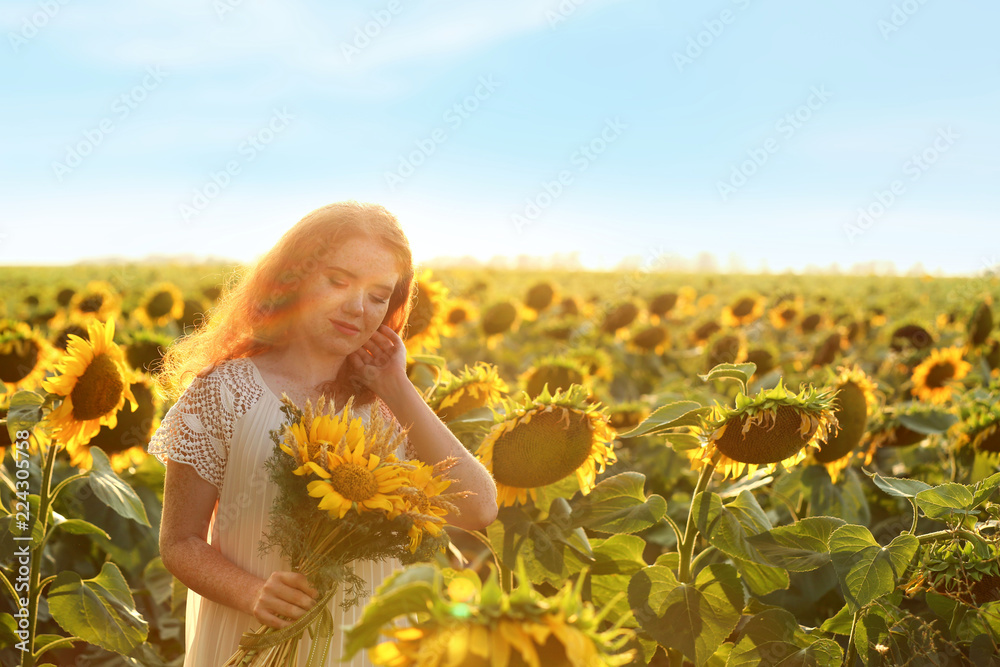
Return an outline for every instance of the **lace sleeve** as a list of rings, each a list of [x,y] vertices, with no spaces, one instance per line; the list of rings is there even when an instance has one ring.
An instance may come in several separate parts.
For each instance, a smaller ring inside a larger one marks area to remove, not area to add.
[[[202,478],[216,486],[221,493],[230,441],[236,419],[247,410],[253,398],[255,385],[229,363],[204,377],[196,377],[177,401],[168,411],[150,440],[148,451],[165,464],[168,459],[190,464]]]

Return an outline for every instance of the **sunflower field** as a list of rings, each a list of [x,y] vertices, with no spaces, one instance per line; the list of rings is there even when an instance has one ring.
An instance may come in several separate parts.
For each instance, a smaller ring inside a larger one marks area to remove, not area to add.
[[[420,271],[407,331],[408,375],[434,411],[495,476],[501,508],[497,520],[482,532],[448,528],[453,547],[434,560],[410,565],[384,581],[346,636],[346,658],[364,652],[379,666],[519,666],[1000,665],[1000,334],[994,314],[1000,278],[757,276],[440,269]],[[145,448],[169,405],[154,378],[162,351],[209,315],[233,266],[0,267],[0,453],[0,665],[182,665],[186,588],[161,565],[157,541],[165,469]]]

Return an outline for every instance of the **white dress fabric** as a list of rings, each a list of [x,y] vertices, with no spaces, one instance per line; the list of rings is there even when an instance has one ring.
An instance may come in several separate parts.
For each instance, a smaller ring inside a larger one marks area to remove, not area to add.
[[[261,537],[268,527],[269,512],[277,491],[263,465],[275,447],[269,433],[284,422],[280,399],[269,389],[250,357],[223,361],[204,377],[197,377],[167,412],[147,449],[166,465],[167,458],[193,466],[200,476],[219,488],[219,500],[209,528],[210,544],[239,567],[265,580],[274,571],[292,569],[277,548],[262,556],[258,550]],[[205,598],[189,589],[186,606],[185,667],[221,667],[235,651],[243,633],[261,626],[253,616]],[[325,666],[372,667],[363,650],[349,662],[339,662],[344,650],[341,626],[357,623],[368,597],[345,613],[341,608],[342,590],[329,602],[335,629]],[[358,561],[354,571],[366,581],[371,594],[389,574],[402,567],[397,559],[382,561]],[[378,399],[356,411],[367,424],[373,405],[389,418],[392,412]],[[307,631],[300,643],[299,665],[304,667],[311,641]],[[407,442],[401,445],[398,457],[408,459]]]

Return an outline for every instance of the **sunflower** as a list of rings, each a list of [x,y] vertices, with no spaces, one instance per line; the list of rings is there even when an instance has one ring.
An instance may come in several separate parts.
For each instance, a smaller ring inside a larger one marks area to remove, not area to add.
[[[541,313],[550,307],[557,299],[557,291],[555,287],[551,282],[544,281],[534,284],[527,292],[524,301],[525,306],[536,313]]]
[[[755,294],[742,296],[725,307],[721,314],[721,323],[730,327],[738,327],[747,325],[757,320],[763,315],[765,307],[765,298]]]
[[[661,324],[654,324],[643,328],[631,336],[629,342],[631,347],[643,353],[652,353],[658,355],[662,355],[669,343],[669,333],[665,326]]]
[[[606,381],[611,381],[614,375],[612,358],[604,349],[592,346],[582,345],[573,347],[568,353],[568,357],[580,363],[588,376]]]
[[[706,372],[717,365],[725,363],[730,364],[738,364],[746,360],[747,350],[744,338],[736,332],[732,333],[723,333],[714,337],[706,346]]]
[[[442,420],[449,421],[469,411],[496,403],[508,390],[507,384],[500,378],[498,368],[485,362],[477,362],[471,369],[466,365],[462,372],[457,375],[446,373],[427,401],[430,406]]]
[[[424,352],[432,352],[440,348],[440,335],[445,319],[445,303],[447,299],[448,290],[441,282],[432,280],[431,269],[425,269],[417,277],[415,281],[416,296],[407,322],[405,342],[410,355]]]
[[[129,387],[139,407],[132,411],[121,411],[118,415],[117,423],[114,427],[102,426],[99,432],[85,445],[79,445],[66,449],[70,455],[72,465],[88,470],[92,467],[92,447],[99,447],[109,456],[112,468],[119,473],[134,464],[140,464],[147,456],[146,451],[150,438],[158,426],[159,400],[154,391],[153,384],[149,378],[140,374],[133,374]]]
[[[968,344],[972,347],[976,347],[982,345],[988,338],[994,324],[994,320],[991,305],[992,298],[988,297],[985,300],[979,303],[973,312],[967,324],[968,340]]]
[[[163,326],[173,320],[181,319],[184,314],[184,298],[180,289],[170,282],[161,282],[148,289],[143,298],[140,306],[133,312],[133,316],[146,327],[153,328]]]
[[[381,667],[488,667],[493,665],[531,667],[572,665],[576,667],[612,667],[633,663],[634,650],[621,650],[634,634],[633,630],[621,627],[628,614],[606,630],[598,630],[610,610],[610,605],[599,611],[582,599],[582,577],[567,583],[553,596],[545,597],[536,592],[521,569],[517,588],[511,594],[501,591],[494,569],[484,584],[472,570],[449,571],[415,593],[400,595],[394,581],[379,591],[379,597],[390,602],[387,607],[395,612],[390,617],[366,613],[361,623],[347,630],[349,635],[374,624],[382,625],[408,613],[423,612],[419,624],[403,627],[392,625],[381,630],[390,639],[371,648],[367,655],[374,665]]]
[[[617,460],[612,444],[615,437],[606,414],[599,404],[587,403],[588,389],[576,384],[565,391],[551,395],[546,389],[532,400],[524,391],[517,400],[501,399],[501,412],[494,411],[494,425],[475,453],[492,474],[497,484],[498,502],[502,505],[525,504],[529,498],[536,499],[536,488],[549,485],[575,474],[582,494],[588,494],[594,486],[598,471],[603,472],[607,464]]]
[[[828,319],[821,313],[814,312],[804,316],[798,323],[799,334],[809,334],[822,329],[828,325]]]
[[[931,346],[934,342],[934,338],[930,332],[924,327],[918,324],[910,323],[897,328],[892,332],[890,340],[890,349],[896,352],[900,352],[909,347],[918,350],[924,349]]]
[[[533,398],[541,394],[546,385],[551,393],[568,389],[573,385],[583,385],[588,383],[589,376],[582,364],[574,358],[548,355],[539,359],[520,375],[519,382],[528,395]]]
[[[768,311],[768,318],[772,325],[776,329],[783,329],[789,326],[802,314],[803,304],[801,297],[796,297],[791,299],[785,299],[781,301]]]
[[[690,339],[692,344],[696,346],[702,344],[722,329],[721,324],[714,320],[706,320],[694,328],[690,333]]]
[[[39,387],[54,353],[51,345],[27,325],[19,322],[15,327],[0,333],[0,381],[9,393],[22,389],[30,390]]]
[[[657,323],[661,320],[666,318],[669,313],[678,305],[679,297],[679,292],[661,292],[652,297],[648,303],[648,312],[650,317],[650,321]]]
[[[92,315],[103,322],[119,313],[121,299],[116,290],[108,283],[104,281],[91,281],[85,290],[74,294],[69,306],[70,313],[80,316]]]
[[[403,512],[406,503],[397,491],[408,482],[407,469],[394,455],[406,434],[383,419],[379,411],[373,411],[367,428],[361,417],[353,417],[352,410],[354,396],[349,398],[340,416],[324,413],[325,396],[319,399],[314,413],[311,402],[303,409],[301,419],[290,425],[284,426],[281,450],[293,457],[297,466],[294,474],[320,478],[307,483],[308,495],[320,499],[318,507],[334,518],[342,518],[353,509],[358,512],[383,510],[392,518]],[[282,400],[287,406],[292,403],[283,395]]]
[[[957,347],[932,349],[930,356],[914,369],[912,376],[913,387],[911,393],[919,399],[936,404],[946,403],[951,397],[952,391],[952,383],[966,376],[972,365],[963,359],[961,349]]]
[[[750,475],[763,465],[771,472],[779,462],[786,467],[802,461],[806,456],[806,448],[818,449],[819,443],[826,440],[829,430],[837,425],[833,409],[833,390],[819,390],[810,385],[797,394],[789,394],[781,381],[771,390],[762,390],[754,397],[738,393],[735,408],[716,406],[699,431],[704,441],[702,447],[689,450],[693,463],[697,468],[714,461],[723,478],[737,478],[745,468]]]
[[[445,314],[441,334],[446,338],[452,338],[458,335],[466,327],[479,320],[479,315],[478,310],[472,302],[464,299],[451,299],[446,304],[444,310]]]
[[[506,333],[517,329],[521,316],[521,311],[515,304],[509,301],[502,301],[491,306],[484,311],[480,322],[483,333],[486,337],[489,349],[495,348],[498,339]]]
[[[876,394],[877,384],[856,365],[852,368],[840,367],[837,377],[833,380],[832,385],[836,391],[835,399],[837,406],[834,412],[839,428],[837,432],[829,436],[825,442],[820,443],[819,449],[811,452],[812,459],[819,464],[825,465],[832,479],[836,481],[841,471],[849,465],[855,450],[864,438],[868,419],[879,405]]]
[[[141,329],[134,332],[127,337],[125,345],[125,354],[129,364],[133,369],[154,374],[159,372],[161,360],[164,352],[171,344],[172,340],[169,336],[145,329]]]
[[[951,427],[959,419],[953,415],[942,413],[941,409],[918,402],[914,403],[904,403],[886,407],[877,415],[866,436],[867,450],[865,457],[865,465],[871,463],[876,451],[881,447],[896,448],[913,446],[925,440],[933,433],[940,432],[944,428],[933,431],[927,431],[912,429],[906,424],[915,425],[914,421],[946,423],[946,427]]]
[[[839,355],[849,347],[847,339],[840,331],[833,331],[825,339],[815,347],[810,364],[811,368],[827,366],[835,361]]]
[[[952,427],[956,430],[955,446],[957,450],[968,449],[994,456],[1000,454],[1000,404],[992,402],[988,404],[978,403],[973,405],[963,420],[957,423]]]
[[[186,298],[183,303],[183,314],[177,321],[182,331],[187,332],[195,329],[203,324],[206,305],[200,298]]]
[[[409,530],[410,543],[409,549],[412,554],[417,550],[425,533],[435,537],[441,534],[446,515],[459,513],[454,501],[472,494],[468,491],[448,494],[444,493],[453,481],[444,475],[458,461],[451,457],[432,466],[418,460],[413,461],[415,468],[409,471],[407,484],[400,488],[399,492],[406,502],[405,514],[412,519],[413,523]]]
[[[754,376],[759,378],[765,376],[777,367],[778,352],[769,346],[764,346],[747,350],[745,361],[749,363],[754,363],[756,367]]]
[[[122,351],[113,341],[115,326],[113,317],[104,322],[95,319],[88,327],[89,340],[70,335],[66,352],[56,364],[57,375],[43,380],[43,389],[62,398],[61,404],[45,417],[53,430],[53,436],[70,451],[87,444],[100,430],[101,425],[113,428],[117,425],[117,415],[128,399],[133,412],[139,407],[128,382],[127,366]]]
[[[616,335],[637,320],[642,310],[634,301],[624,301],[607,308],[602,322],[600,328],[602,332]]]

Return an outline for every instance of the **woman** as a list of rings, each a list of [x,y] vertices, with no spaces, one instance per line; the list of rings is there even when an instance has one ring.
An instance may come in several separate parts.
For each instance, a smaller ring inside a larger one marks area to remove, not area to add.
[[[465,449],[427,405],[406,376],[406,351],[399,334],[408,319],[414,273],[409,245],[395,217],[381,206],[347,201],[320,208],[303,218],[224,295],[203,327],[174,344],[164,357],[161,386],[179,399],[166,414],[148,449],[167,465],[159,542],[163,564],[188,588],[185,666],[210,667],[223,664],[236,649],[242,633],[263,624],[280,629],[307,612],[318,593],[275,552],[259,555],[258,546],[276,491],[262,465],[274,447],[268,433],[283,422],[279,398],[284,392],[299,406],[325,395],[334,400],[338,413],[353,393],[355,408],[366,422],[374,408],[410,429],[401,458],[417,458],[432,464],[452,455],[460,461],[448,473],[454,481],[449,491],[471,490],[471,496],[456,502],[460,514],[446,517],[451,524],[468,529],[483,528],[496,518],[496,488],[488,471]],[[365,561],[354,568],[373,590],[399,564]],[[337,626],[355,623],[363,605],[341,612],[339,592],[329,605]],[[339,664],[342,645],[339,631],[331,644],[328,665]],[[302,640],[300,665],[304,663],[310,640],[308,634]],[[362,654],[352,664],[369,665]]]

